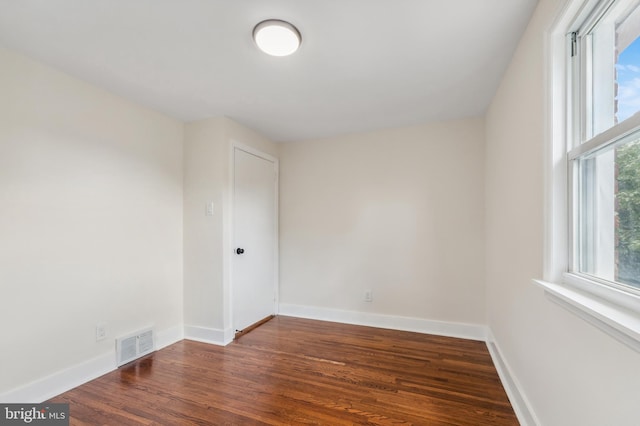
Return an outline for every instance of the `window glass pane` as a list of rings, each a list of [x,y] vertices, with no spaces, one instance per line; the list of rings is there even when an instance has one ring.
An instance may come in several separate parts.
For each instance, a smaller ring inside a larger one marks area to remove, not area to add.
[[[577,207],[576,228],[579,271],[605,280],[614,281],[640,288],[640,137],[637,133],[616,144],[601,149],[577,160]]]
[[[585,38],[586,47],[585,98],[585,130],[584,139],[588,139],[607,130],[640,110],[640,40],[640,8],[637,0],[620,0],[614,5]]]
[[[637,139],[616,149],[616,234],[617,280],[640,288],[640,140]]]
[[[638,8],[618,26],[616,33],[616,38],[617,42],[616,49],[617,54],[615,67],[616,71],[616,122],[621,122],[630,117],[640,110],[640,36],[640,8]]]
[[[615,177],[614,150],[603,150],[602,151],[579,160],[578,218],[577,218],[579,241],[578,249],[580,253],[579,260],[579,271],[610,281],[615,281]]]

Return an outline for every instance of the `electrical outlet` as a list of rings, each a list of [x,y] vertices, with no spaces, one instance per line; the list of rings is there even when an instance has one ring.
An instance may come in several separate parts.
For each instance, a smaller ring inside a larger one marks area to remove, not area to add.
[[[106,330],[107,326],[107,324],[103,322],[102,323],[98,323],[96,326],[96,341],[100,341],[105,339],[107,334]]]
[[[366,290],[365,289],[365,293],[364,298],[365,302],[372,302],[373,300],[373,291],[370,289]]]

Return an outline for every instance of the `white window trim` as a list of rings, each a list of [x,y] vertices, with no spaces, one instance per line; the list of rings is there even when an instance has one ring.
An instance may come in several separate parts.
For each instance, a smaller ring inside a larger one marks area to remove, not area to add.
[[[545,58],[547,62],[545,67],[546,101],[546,133],[544,174],[545,224],[544,261],[543,279],[534,279],[533,282],[543,288],[548,299],[578,316],[636,351],[640,352],[640,292],[636,294],[606,286],[582,276],[568,273],[569,255],[569,204],[567,186],[567,143],[571,133],[577,130],[568,126],[567,96],[570,79],[567,55],[571,46],[567,36],[574,28],[569,27],[578,17],[594,7],[595,0],[567,0],[561,8],[557,18],[545,35]]]

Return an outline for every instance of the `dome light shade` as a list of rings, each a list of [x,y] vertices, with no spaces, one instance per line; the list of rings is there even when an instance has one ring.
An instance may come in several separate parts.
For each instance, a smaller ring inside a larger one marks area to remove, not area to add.
[[[273,56],[287,56],[295,52],[299,47],[301,43],[301,36],[298,30],[290,23],[280,20],[271,19],[263,21],[256,25],[253,31],[253,37],[257,46],[264,52]]]

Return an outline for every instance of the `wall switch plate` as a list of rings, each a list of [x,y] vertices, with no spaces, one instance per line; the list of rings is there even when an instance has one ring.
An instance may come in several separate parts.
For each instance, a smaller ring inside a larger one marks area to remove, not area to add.
[[[96,341],[100,341],[105,339],[107,334],[106,330],[107,324],[103,322],[102,323],[98,323],[96,326]]]
[[[373,300],[373,291],[370,289],[366,290],[365,289],[365,294],[364,298],[365,302],[372,302]]]
[[[206,205],[206,215],[209,216],[213,216],[214,214],[214,203],[212,202],[208,202]]]

